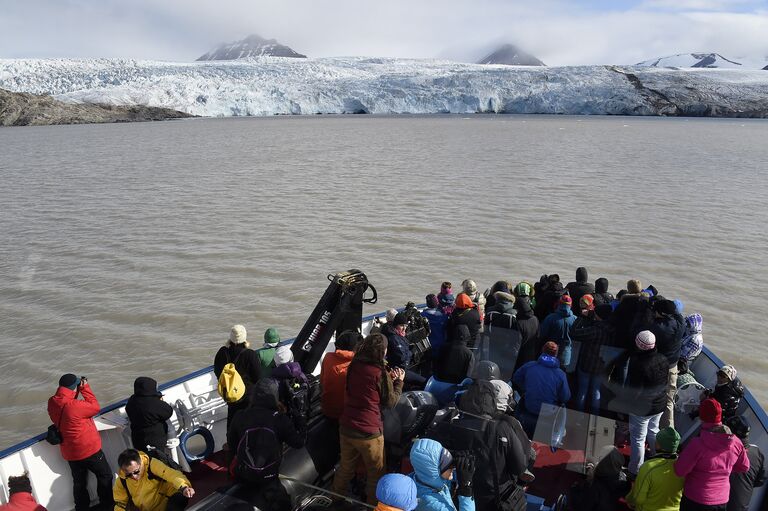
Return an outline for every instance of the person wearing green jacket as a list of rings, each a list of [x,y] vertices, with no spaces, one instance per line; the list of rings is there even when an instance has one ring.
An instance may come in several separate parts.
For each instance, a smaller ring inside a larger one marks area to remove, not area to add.
[[[264,346],[256,351],[257,352],[260,362],[262,377],[270,377],[273,370],[277,364],[275,358],[277,347],[280,341],[280,336],[275,328],[268,328],[264,334]]]
[[[680,442],[680,435],[673,427],[667,427],[658,432],[656,438],[656,448],[657,454],[646,460],[640,468],[632,489],[625,499],[629,507],[637,511],[678,511],[680,508],[684,479],[676,475],[674,471],[674,464],[677,458],[677,452]]]

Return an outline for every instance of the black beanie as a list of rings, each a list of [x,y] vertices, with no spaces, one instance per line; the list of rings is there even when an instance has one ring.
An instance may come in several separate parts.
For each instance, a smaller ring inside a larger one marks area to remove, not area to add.
[[[60,379],[58,383],[59,386],[68,388],[71,390],[75,390],[80,383],[80,379],[76,375],[71,373],[68,373],[63,375]]]

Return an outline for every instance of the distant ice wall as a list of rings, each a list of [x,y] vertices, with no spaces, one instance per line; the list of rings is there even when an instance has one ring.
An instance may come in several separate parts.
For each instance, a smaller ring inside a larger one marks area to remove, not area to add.
[[[63,101],[146,105],[170,108],[201,116],[223,116],[330,113],[420,114],[443,113],[521,113],[641,115],[700,115],[768,117],[768,72],[759,70],[689,69],[684,70],[609,66],[553,67],[543,68],[477,65],[445,61],[373,58],[294,59],[267,57],[233,61],[181,63],[111,59],[30,59],[0,60],[0,87],[19,92],[48,93]]]

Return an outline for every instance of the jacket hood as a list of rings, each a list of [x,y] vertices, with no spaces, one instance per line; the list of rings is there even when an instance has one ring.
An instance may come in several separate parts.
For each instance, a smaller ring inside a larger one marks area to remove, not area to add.
[[[594,477],[599,480],[617,480],[621,472],[624,461],[624,457],[617,449],[613,448],[608,455],[601,460],[596,467]]]
[[[413,480],[409,477],[405,475],[397,473],[391,473],[383,476],[378,482],[376,490],[376,497],[379,502],[391,507],[404,511],[413,511],[417,505],[417,489]]]
[[[530,302],[530,298],[526,296],[522,296],[517,298],[515,302],[514,307],[518,312],[518,318],[522,319],[526,319],[533,316],[533,310]]]
[[[67,402],[71,400],[76,398],[77,392],[66,387],[58,387],[56,392],[53,397],[54,400],[61,403]]]
[[[598,293],[604,293],[608,292],[609,282],[606,278],[598,278],[595,282],[595,292]]]
[[[417,482],[421,483],[439,491],[446,485],[447,481],[441,477],[439,470],[439,463],[443,447],[439,442],[431,439],[419,439],[413,445],[410,452],[410,461],[413,467]]]
[[[277,381],[271,378],[262,378],[252,385],[249,396],[250,402],[250,407],[255,408],[260,408],[274,411],[278,411],[278,385]]]
[[[558,358],[550,355],[543,354],[538,357],[538,363],[546,367],[553,368],[560,368],[560,362]]]
[[[157,383],[154,379],[147,377],[137,377],[134,383],[134,395],[144,397],[149,397],[154,396],[159,397],[163,395],[157,390]]]
[[[462,345],[466,345],[471,338],[471,334],[467,325],[462,324],[457,327],[456,341]]]
[[[587,283],[588,279],[588,272],[586,268],[584,267],[579,267],[576,271],[576,281],[579,283]]]
[[[703,445],[709,450],[720,452],[728,450],[736,437],[730,433],[730,430],[720,424],[702,424],[702,429],[700,435],[701,440]],[[706,429],[704,428],[710,426]]]
[[[493,295],[497,302],[507,302],[514,303],[516,299],[514,295],[510,294],[509,292],[501,291],[496,291]]]
[[[485,380],[475,380],[469,388],[459,399],[458,406],[459,410],[478,416],[493,416],[496,411],[496,393],[494,385]]]
[[[685,336],[690,337],[696,334],[702,334],[703,328],[703,319],[700,313],[695,313],[685,317],[686,327]]]
[[[500,412],[505,412],[511,409],[514,409],[515,405],[512,389],[509,384],[502,380],[496,379],[489,382],[494,386],[495,396],[496,410]]]
[[[565,318],[569,317],[574,316],[571,307],[565,304],[560,304],[555,311],[556,312],[561,316]]]

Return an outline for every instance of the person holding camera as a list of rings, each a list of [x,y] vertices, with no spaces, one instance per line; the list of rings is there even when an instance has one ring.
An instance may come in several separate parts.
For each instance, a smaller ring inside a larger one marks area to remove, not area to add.
[[[412,363],[412,354],[409,342],[406,335],[408,324],[408,316],[403,312],[399,312],[394,318],[392,323],[393,327],[390,334],[387,337],[387,355],[386,359],[390,367],[399,368],[405,370],[405,382],[423,388],[426,383],[426,379],[415,371],[409,369]]]
[[[101,439],[93,419],[99,412],[100,406],[85,377],[81,377],[68,373],[60,378],[56,394],[48,400],[48,414],[60,433],[61,440],[59,445],[62,457],[68,461],[73,476],[73,492],[75,504],[75,511],[86,511],[90,509],[90,497],[87,486],[88,471],[96,476],[98,497],[101,508],[108,509],[113,506],[112,489],[113,473],[102,450]],[[83,399],[78,399],[79,394]]]
[[[438,442],[431,439],[419,439],[413,445],[410,452],[410,460],[414,470],[412,476],[416,484],[418,501],[415,511],[456,511],[451,492],[454,483],[457,488],[459,507],[459,511],[475,511],[472,482],[475,471],[475,460],[473,454],[467,453],[454,459],[453,455]]]

